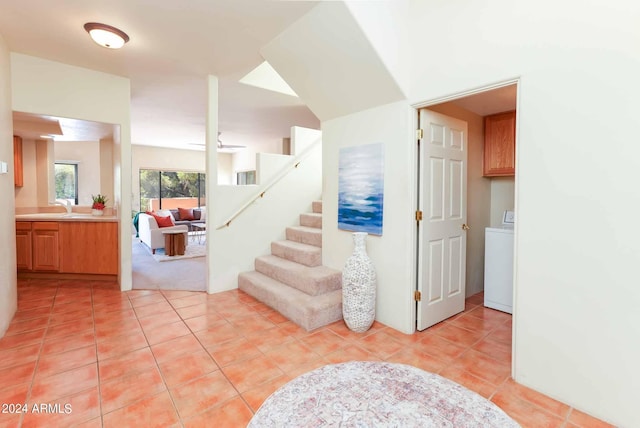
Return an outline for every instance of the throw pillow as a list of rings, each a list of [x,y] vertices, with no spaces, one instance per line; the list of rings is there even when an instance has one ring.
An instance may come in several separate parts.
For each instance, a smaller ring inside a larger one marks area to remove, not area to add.
[[[174,225],[170,216],[163,217],[159,216],[156,216],[156,220],[160,228],[166,227],[170,227],[174,226]]]
[[[202,222],[205,222],[206,220],[206,207],[201,207],[200,210],[200,219],[198,219]]]
[[[192,209],[182,208],[178,208],[180,220],[194,220],[193,210]]]
[[[155,218],[157,224],[159,228],[167,227],[171,227],[175,225],[173,223],[171,217],[172,216],[160,216],[148,211],[145,213]]]
[[[169,216],[170,217],[173,224],[174,226],[175,224],[175,219],[172,212],[169,210],[158,210],[154,213],[157,215],[163,217]]]

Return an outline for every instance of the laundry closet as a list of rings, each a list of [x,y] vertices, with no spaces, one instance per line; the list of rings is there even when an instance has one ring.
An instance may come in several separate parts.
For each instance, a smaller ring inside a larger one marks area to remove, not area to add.
[[[515,154],[516,100],[517,86],[513,84],[444,103],[427,107],[428,110],[467,122],[467,138],[466,223],[462,226],[467,226],[466,249],[465,295],[468,297],[484,291],[485,307],[512,313],[513,279],[513,240],[515,223],[517,216],[515,212]]]

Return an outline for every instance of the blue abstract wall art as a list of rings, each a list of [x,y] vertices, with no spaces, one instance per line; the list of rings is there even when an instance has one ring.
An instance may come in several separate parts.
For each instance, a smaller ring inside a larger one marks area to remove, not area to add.
[[[365,232],[375,235],[382,235],[383,227],[384,166],[384,145],[380,143],[347,147],[340,149],[339,158],[339,178],[338,225],[339,229],[358,232]]]

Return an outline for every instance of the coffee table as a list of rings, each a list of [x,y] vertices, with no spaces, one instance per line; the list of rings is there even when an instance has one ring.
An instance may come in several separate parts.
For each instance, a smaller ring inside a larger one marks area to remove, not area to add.
[[[202,244],[203,239],[206,239],[206,223],[202,222],[203,223],[191,223],[191,229],[193,233],[194,238],[197,238],[198,242],[198,244]]]
[[[186,247],[185,238],[185,231],[167,230],[169,231],[162,231],[165,238],[165,255],[170,256],[180,255],[184,255]]]

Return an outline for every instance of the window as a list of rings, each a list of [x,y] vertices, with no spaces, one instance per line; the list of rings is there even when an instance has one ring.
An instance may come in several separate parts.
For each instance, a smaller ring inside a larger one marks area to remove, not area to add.
[[[248,170],[250,171],[246,171],[238,172],[236,174],[236,179],[237,185],[247,185],[256,184],[256,170]]]
[[[69,201],[73,205],[78,205],[78,165],[71,163],[55,163],[54,167],[55,179],[55,191],[56,199],[64,199]]]
[[[140,179],[140,211],[154,211],[159,209],[163,209],[201,207],[206,206],[206,197],[205,188],[206,174],[194,172],[176,171],[167,171],[144,169],[140,169],[139,175]]]

